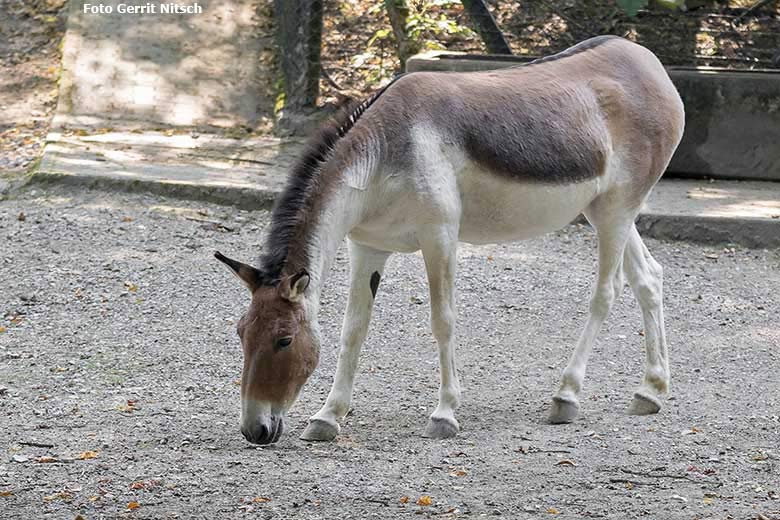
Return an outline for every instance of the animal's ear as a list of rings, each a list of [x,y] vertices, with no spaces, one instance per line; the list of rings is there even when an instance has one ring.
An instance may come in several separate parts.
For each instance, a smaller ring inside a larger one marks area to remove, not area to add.
[[[259,270],[251,266],[229,258],[217,251],[214,254],[215,258],[227,266],[235,276],[241,280],[248,289],[252,292],[260,286],[261,274]]]
[[[282,298],[291,302],[299,302],[302,300],[304,293],[310,282],[310,278],[309,274],[305,269],[301,269],[298,273],[282,278],[279,284],[278,289],[279,293]]]

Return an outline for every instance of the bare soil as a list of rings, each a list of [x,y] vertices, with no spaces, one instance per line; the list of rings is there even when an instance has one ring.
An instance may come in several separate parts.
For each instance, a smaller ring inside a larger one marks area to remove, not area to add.
[[[342,249],[322,299],[323,349],[320,366],[288,417],[288,432],[271,447],[251,447],[238,432],[241,355],[234,324],[248,303],[247,293],[211,256],[214,249],[248,260],[258,256],[269,214],[147,196],[33,187],[0,203],[0,279],[2,283],[0,349],[0,510],[4,519],[200,518],[327,519],[406,518],[532,518],[780,519],[780,360],[777,309],[780,290],[779,251],[713,248],[648,240],[649,249],[665,267],[665,305],[673,375],[672,392],[659,416],[635,417],[623,413],[641,376],[641,322],[635,301],[627,288],[598,340],[586,382],[580,417],[571,425],[554,426],[544,423],[548,403],[585,317],[595,261],[595,241],[590,229],[572,225],[555,234],[517,244],[461,248],[459,267],[459,365],[464,390],[459,437],[445,441],[424,440],[420,435],[437,398],[437,354],[428,323],[428,300],[420,255],[394,255],[379,290],[375,316],[364,350],[353,407],[336,442],[320,444],[298,440],[307,419],[323,402],[333,376],[340,321],[345,303],[347,263]]]
[[[37,159],[41,153],[57,101],[57,80],[59,76],[61,56],[60,44],[65,30],[65,0],[1,0],[0,5],[0,172],[22,172],[29,168]]]

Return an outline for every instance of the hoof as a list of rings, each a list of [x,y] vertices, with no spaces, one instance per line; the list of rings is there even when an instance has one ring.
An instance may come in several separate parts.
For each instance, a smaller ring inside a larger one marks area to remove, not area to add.
[[[459,426],[456,419],[437,418],[431,417],[427,424],[423,437],[435,439],[445,439],[455,437],[459,430]]]
[[[339,423],[330,423],[320,419],[310,419],[309,423],[303,433],[301,434],[300,439],[310,441],[333,441],[340,431]]]
[[[633,415],[649,415],[658,413],[661,408],[661,403],[659,399],[648,393],[637,391],[634,395],[633,399],[628,409],[628,414]]]
[[[571,423],[577,416],[579,408],[577,401],[570,398],[563,398],[558,396],[554,396],[552,402],[552,404],[549,416],[549,422],[552,424],[558,424]]]

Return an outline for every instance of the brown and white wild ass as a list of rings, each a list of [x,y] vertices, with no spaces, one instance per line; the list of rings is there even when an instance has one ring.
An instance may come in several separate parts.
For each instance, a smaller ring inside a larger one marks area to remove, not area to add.
[[[594,339],[627,278],[640,305],[644,321],[646,356],[644,377],[627,411],[633,414],[657,413],[670,379],[662,307],[662,269],[646,248],[633,223],[644,201],[664,171],[683,133],[684,117],[682,101],[659,60],[649,50],[619,37],[596,37],[550,57],[523,66],[497,71],[469,73],[416,73],[403,76],[323,129],[292,173],[274,211],[265,249],[258,268],[216,254],[251,290],[251,304],[237,325],[243,348],[241,432],[252,443],[276,442],[283,430],[283,418],[319,361],[320,335],[317,319],[321,287],[341,241],[348,236],[351,281],[334,384],[323,407],[311,418],[301,438],[309,440],[331,440],[340,432],[339,422],[349,409],[358,358],[385,263],[391,253],[422,251],[430,289],[432,330],[439,347],[441,377],[438,403],[425,429],[426,437],[447,438],[460,429],[455,416],[461,394],[456,367],[454,282],[458,241],[480,244],[524,239],[559,229],[583,212],[597,232],[599,265],[588,318],[552,403],[549,419],[554,423],[572,422],[578,411],[578,398]]]

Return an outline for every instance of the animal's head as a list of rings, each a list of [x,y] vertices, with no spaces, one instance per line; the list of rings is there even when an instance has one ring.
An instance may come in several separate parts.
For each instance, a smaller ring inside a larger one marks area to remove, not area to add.
[[[269,284],[261,271],[249,265],[230,259],[218,252],[214,256],[226,265],[244,283],[251,293],[251,302],[248,309],[238,322],[237,330],[243,350],[243,365],[241,381],[241,398],[242,402],[241,431],[249,443],[266,444],[278,441],[284,427],[284,415],[297,398],[301,389],[318,364],[319,354],[319,342],[315,328],[306,314],[304,299],[310,279],[309,274],[304,270],[284,275],[273,283]]]

